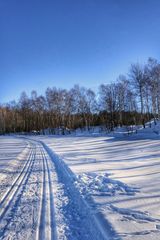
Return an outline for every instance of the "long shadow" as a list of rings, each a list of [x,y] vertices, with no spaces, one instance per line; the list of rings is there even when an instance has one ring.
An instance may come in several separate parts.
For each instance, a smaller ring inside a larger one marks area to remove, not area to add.
[[[59,185],[63,187],[62,188],[64,192],[64,196],[68,196],[69,200],[67,204],[63,206],[63,211],[65,218],[68,221],[69,231],[66,230],[66,234],[68,235],[68,239],[74,239],[78,240],[85,239],[104,239],[103,236],[102,236],[98,238],[95,234],[96,228],[94,216],[93,212],[97,210],[93,208],[91,216],[90,217],[91,206],[95,206],[95,204],[92,198],[90,197],[89,201],[90,207],[88,205],[82,197],[80,193],[76,188],[74,185],[74,175],[68,167],[60,160],[58,156],[53,153],[51,149],[50,149],[42,142],[41,142],[50,157],[54,163],[56,170]],[[104,229],[106,229],[107,234],[111,237],[113,237],[109,239],[121,239],[117,234],[114,229],[110,222],[106,219],[104,217],[102,213],[99,212],[95,214],[95,215],[100,221]],[[87,229],[87,226],[92,226],[92,232],[90,228]],[[92,237],[88,238],[88,236]],[[107,235],[106,237],[105,239],[107,239]]]

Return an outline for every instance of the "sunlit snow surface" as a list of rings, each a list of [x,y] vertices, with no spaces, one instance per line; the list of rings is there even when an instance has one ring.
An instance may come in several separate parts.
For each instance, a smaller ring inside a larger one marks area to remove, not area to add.
[[[134,134],[129,136],[123,131],[116,132],[107,136],[100,136],[96,135],[88,136],[39,136],[22,138],[16,137],[0,137],[0,198],[1,204],[0,215],[0,239],[42,239],[46,231],[50,232],[50,228],[46,228],[47,224],[52,225],[56,234],[51,232],[47,240],[54,235],[54,239],[82,240],[89,239],[95,239],[102,240],[106,233],[106,239],[130,239],[139,240],[143,239],[147,240],[160,239],[160,139],[157,125],[155,134],[155,128],[138,129],[138,134]],[[47,221],[47,217],[50,212],[50,217]],[[24,165],[26,168],[23,172]]]
[[[76,185],[83,196],[88,198],[88,202],[95,203],[94,207],[100,211],[105,219],[107,219],[122,239],[160,239],[160,137],[154,133],[150,129],[146,129],[132,136],[110,137],[57,137],[45,137],[41,138],[52,150],[58,154],[61,158],[77,176]],[[88,196],[92,195],[92,201]]]

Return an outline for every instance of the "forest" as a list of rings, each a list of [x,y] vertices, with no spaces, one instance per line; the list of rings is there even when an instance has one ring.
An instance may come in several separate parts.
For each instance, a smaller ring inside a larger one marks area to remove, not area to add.
[[[160,62],[156,59],[149,57],[145,64],[135,63],[131,64],[129,68],[128,74],[119,76],[116,81],[108,84],[101,84],[96,92],[88,88],[77,85],[70,89],[62,89],[54,87],[48,87],[46,90],[44,95],[39,95],[34,89],[29,97],[25,92],[22,92],[18,100],[0,104],[0,134],[11,133],[30,133],[34,131],[43,131],[45,129],[49,129],[54,134],[55,129],[64,129],[70,132],[75,129],[80,128],[84,128],[89,130],[92,126],[101,126],[108,131],[112,131],[115,127],[124,125],[126,126],[142,124],[145,128],[145,123],[152,118],[156,119],[160,117]]]

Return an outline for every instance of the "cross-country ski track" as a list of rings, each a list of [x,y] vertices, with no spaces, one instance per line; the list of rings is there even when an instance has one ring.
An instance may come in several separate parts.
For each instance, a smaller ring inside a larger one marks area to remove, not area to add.
[[[111,239],[118,239],[112,228],[108,222],[103,220],[96,211],[94,211],[84,198],[83,198],[74,184],[74,175],[64,162],[50,149],[42,142],[34,140],[26,139],[23,138],[16,141],[23,141],[25,145],[21,152],[17,155],[14,163],[10,165],[6,163],[6,169],[4,170],[9,172],[8,177],[3,179],[3,185],[6,190],[2,189],[0,197],[0,239],[21,240],[25,239],[36,240],[60,240],[64,239],[73,240],[98,239],[96,240]]]

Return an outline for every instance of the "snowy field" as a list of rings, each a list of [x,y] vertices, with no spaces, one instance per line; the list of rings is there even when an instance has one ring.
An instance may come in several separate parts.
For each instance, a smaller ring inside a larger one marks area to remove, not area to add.
[[[160,239],[160,136],[148,128],[140,131],[140,133],[129,136],[123,134],[117,137],[117,135],[113,136],[61,136],[57,137],[43,136],[25,138],[11,137],[0,137],[0,231],[0,239],[49,239],[88,240],[95,239],[99,240],[108,239],[147,240]]]

